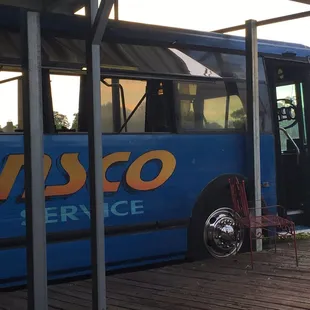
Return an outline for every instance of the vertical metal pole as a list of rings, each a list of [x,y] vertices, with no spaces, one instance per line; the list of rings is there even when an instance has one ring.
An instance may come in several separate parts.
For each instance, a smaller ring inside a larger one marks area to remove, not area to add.
[[[118,0],[114,0],[114,18],[115,20],[119,20],[119,2]]]
[[[48,310],[47,284],[46,249],[45,201],[44,190],[44,167],[43,162],[44,158],[43,125],[42,92],[41,67],[41,45],[40,22],[40,14],[37,12],[23,12],[22,16],[23,26],[21,30],[23,43],[23,49],[22,64],[23,72],[24,136],[25,182],[26,214],[27,256],[28,278],[28,309],[35,310]]]
[[[121,120],[121,111],[120,98],[119,79],[113,78],[112,81],[112,104],[113,124],[113,131],[118,133],[122,125]],[[125,122],[125,121],[126,120],[122,121]]]
[[[18,129],[22,129],[24,128],[23,115],[23,85],[22,78],[20,78],[17,80],[18,86]]]
[[[113,128],[114,132],[118,132],[120,129],[122,125],[121,120],[121,112],[120,99],[119,80],[114,78],[113,80],[112,78],[112,98],[113,106],[112,104],[113,116]],[[114,0],[114,18],[115,20],[119,20],[119,4],[118,0]],[[127,120],[123,120],[124,123]]]
[[[91,217],[91,246],[92,268],[92,310],[105,310],[106,308],[105,250],[104,240],[105,234],[104,228],[103,197],[103,169],[102,160],[103,156],[102,147],[101,105],[100,78],[100,45],[93,45],[90,39],[87,43],[87,73],[88,77],[89,111],[90,109],[88,128],[89,154],[90,209]],[[90,26],[90,30],[94,22],[98,8],[98,0],[90,0]],[[91,39],[91,32],[89,37]]]
[[[261,207],[261,177],[260,154],[260,130],[259,107],[259,89],[258,66],[258,55],[257,32],[257,22],[254,20],[248,20],[246,23],[246,49],[247,91],[247,105],[248,127],[248,146],[251,151],[247,153],[249,158],[249,179],[254,189],[255,213],[256,216],[261,216],[262,212]],[[256,239],[256,251],[262,251],[262,239]],[[261,229],[257,229],[256,234],[261,236]]]

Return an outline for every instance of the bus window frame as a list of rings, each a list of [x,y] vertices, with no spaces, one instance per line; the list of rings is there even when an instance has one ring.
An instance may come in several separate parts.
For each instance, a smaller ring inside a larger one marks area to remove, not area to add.
[[[176,80],[170,76],[169,80],[167,77],[159,76],[154,77],[147,75],[142,75],[140,74],[136,76],[132,76],[131,74],[125,74],[121,75],[115,74],[108,74],[104,73],[106,74],[101,74],[101,84],[102,80],[107,79],[126,80],[143,81],[147,82],[149,80],[161,80],[172,81]],[[174,108],[175,106],[174,102],[170,104],[171,109],[170,113],[172,118],[172,122],[170,125],[171,131],[166,131],[154,132],[156,131],[148,132],[120,132],[102,132],[102,135],[144,135],[157,134],[155,135],[164,134],[162,135],[175,134],[176,132],[176,120]],[[76,132],[57,132],[57,134],[67,134],[65,133],[74,134],[84,134],[88,131],[78,131]],[[79,104],[79,112],[80,114],[81,107],[84,103],[80,101]],[[174,101],[174,90],[172,90],[172,100]],[[87,110],[84,105],[83,110],[86,114],[88,110]],[[126,93],[125,95],[125,107],[126,105]],[[145,120],[148,118],[145,114]],[[87,113],[84,117],[88,117]]]

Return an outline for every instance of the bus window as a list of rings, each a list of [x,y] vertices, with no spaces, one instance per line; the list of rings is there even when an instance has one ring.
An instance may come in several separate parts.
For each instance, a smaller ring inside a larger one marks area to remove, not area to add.
[[[110,88],[112,84],[111,85],[112,80],[110,79],[105,79],[104,82],[106,83],[101,83],[101,115],[102,125],[101,123],[103,133],[112,133],[114,132],[113,123],[113,111],[112,104],[113,106],[112,95],[112,88]]]
[[[239,96],[235,95],[231,96],[229,96],[229,105],[228,124],[228,128],[239,129],[243,129],[244,131],[246,124],[246,114],[244,109],[243,104]]]
[[[173,99],[173,85],[172,81],[160,80],[154,79],[142,80],[111,78],[102,78],[101,83],[101,107],[102,133],[116,133],[120,134],[129,133],[160,132],[170,132],[174,130],[173,107],[171,103]],[[87,116],[87,102],[84,98],[80,105],[81,111],[80,120],[84,122]],[[87,125],[86,127],[82,129],[87,132]]]
[[[126,111],[125,115],[126,121],[130,114],[135,108],[138,103],[145,93],[146,91],[146,81],[134,80],[120,80],[120,84],[122,85],[124,91],[124,95]],[[146,105],[146,100],[143,101],[136,110],[130,119],[127,124],[127,132],[145,132],[145,127]],[[122,105],[121,107],[121,124],[124,124],[124,114],[122,110]],[[125,132],[125,128],[124,130],[121,132]]]
[[[22,130],[23,128],[23,118],[22,101],[19,97],[20,93],[18,88],[23,86],[18,81],[18,79],[10,80],[14,78],[21,76],[21,73],[16,72],[12,72],[0,71],[0,81],[3,81],[0,85],[0,112],[0,133],[14,133],[17,129]],[[6,83],[5,80],[9,80]]]
[[[118,132],[120,128],[126,120],[126,126],[122,129],[121,133],[130,132],[138,133],[141,132],[145,132],[146,99],[144,99],[136,109],[136,106],[143,97],[146,91],[147,81],[123,79],[113,81],[109,78],[105,78],[101,85],[102,125],[102,132],[107,133]],[[116,88],[120,92],[116,95],[112,95]],[[128,121],[128,118],[135,108],[135,111]],[[115,122],[119,122],[119,126],[115,126]],[[113,121],[113,113],[114,115],[114,124]]]
[[[232,95],[234,96],[229,96],[204,100],[204,116],[207,121],[205,128],[214,130],[219,129],[244,129],[246,119],[245,114],[241,100],[237,95]],[[228,113],[226,112],[228,108]]]
[[[205,120],[204,124],[204,128],[207,129],[224,129],[225,127],[226,102],[227,99],[225,95],[225,97],[220,97],[208,99],[204,100],[204,108],[203,115]]]
[[[58,75],[50,75],[53,109],[55,126],[57,131],[66,131],[70,130],[77,131],[77,127],[79,106],[80,76]]]
[[[179,123],[182,129],[189,130],[194,130],[195,128],[195,117],[194,113],[193,100],[197,92],[197,84],[184,82],[180,82],[178,83],[177,84],[177,95],[179,102],[177,109],[179,112],[179,118],[178,116]]]
[[[243,103],[238,94],[227,94],[224,82],[218,82],[193,83],[183,82],[177,83],[177,109],[179,113],[178,117],[179,125],[183,130],[205,130],[207,131],[236,129],[241,130],[245,130],[246,120],[246,116]]]

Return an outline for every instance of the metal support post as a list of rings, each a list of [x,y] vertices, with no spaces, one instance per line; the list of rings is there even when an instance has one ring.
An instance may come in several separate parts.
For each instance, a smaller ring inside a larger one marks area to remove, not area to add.
[[[248,138],[248,148],[249,152],[247,152],[249,173],[249,180],[254,189],[255,213],[256,216],[261,216],[262,212],[261,207],[261,178],[260,155],[260,130],[259,107],[259,95],[258,60],[257,28],[257,22],[254,20],[248,20],[245,25],[246,31],[246,69],[247,91],[247,98]],[[256,251],[262,251],[262,239],[256,239]],[[257,229],[256,234],[257,236],[262,234],[261,229]]]
[[[118,132],[122,126],[121,121],[121,111],[120,98],[119,79],[113,78],[112,81],[112,98],[113,106],[112,104],[113,116],[113,126],[114,132]],[[115,20],[119,20],[119,4],[118,0],[114,0],[114,18]],[[125,119],[124,122],[126,121]]]
[[[119,20],[119,2],[118,0],[114,0],[114,18],[115,20]]]
[[[114,0],[102,0],[98,9],[96,12],[99,11],[98,12],[94,18],[93,22],[92,39],[93,44],[97,44],[97,45],[101,44],[102,39],[107,25],[110,13],[114,3]],[[95,0],[90,0],[93,1]]]
[[[19,77],[17,81],[18,85],[18,129],[22,129],[24,128],[23,115],[24,111],[23,113],[23,81],[22,77]]]
[[[87,13],[90,18],[90,36],[87,45],[87,65],[88,87],[88,96],[90,104],[89,111],[88,133],[89,153],[89,172],[90,194],[91,233],[92,281],[92,310],[106,310],[106,289],[105,266],[105,248],[104,239],[105,235],[104,224],[103,193],[103,167],[102,160],[103,156],[102,147],[101,105],[101,98],[100,79],[101,75],[100,58],[100,47],[103,35],[113,3],[112,0],[102,1],[98,10],[98,0],[90,0],[90,5],[87,9]]]
[[[23,111],[24,125],[24,152],[26,215],[27,255],[28,279],[28,309],[35,310],[48,310],[47,283],[46,250],[45,200],[44,189],[44,163],[43,121],[41,67],[41,45],[40,22],[40,14],[36,12],[22,12],[22,24],[21,35],[23,42],[22,46],[24,51],[22,59],[23,79],[23,101],[24,107]]]

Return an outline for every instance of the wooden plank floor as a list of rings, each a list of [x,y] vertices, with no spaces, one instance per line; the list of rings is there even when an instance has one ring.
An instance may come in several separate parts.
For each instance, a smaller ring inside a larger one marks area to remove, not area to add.
[[[165,309],[169,310],[210,309],[214,310],[219,309],[271,309],[275,310],[304,309],[310,309],[310,241],[302,241],[298,243],[300,264],[298,268],[295,267],[294,254],[292,244],[281,244],[276,255],[272,250],[255,254],[255,266],[253,271],[250,267],[249,254],[240,254],[233,258],[222,260],[211,259],[206,261],[180,264],[144,271],[139,271],[107,276],[107,286],[108,310],[154,310]],[[91,281],[87,280],[52,286],[49,287],[49,309],[77,310],[84,309],[91,309]],[[26,309],[27,292],[23,290],[9,293],[0,293],[0,309],[21,310]]]

